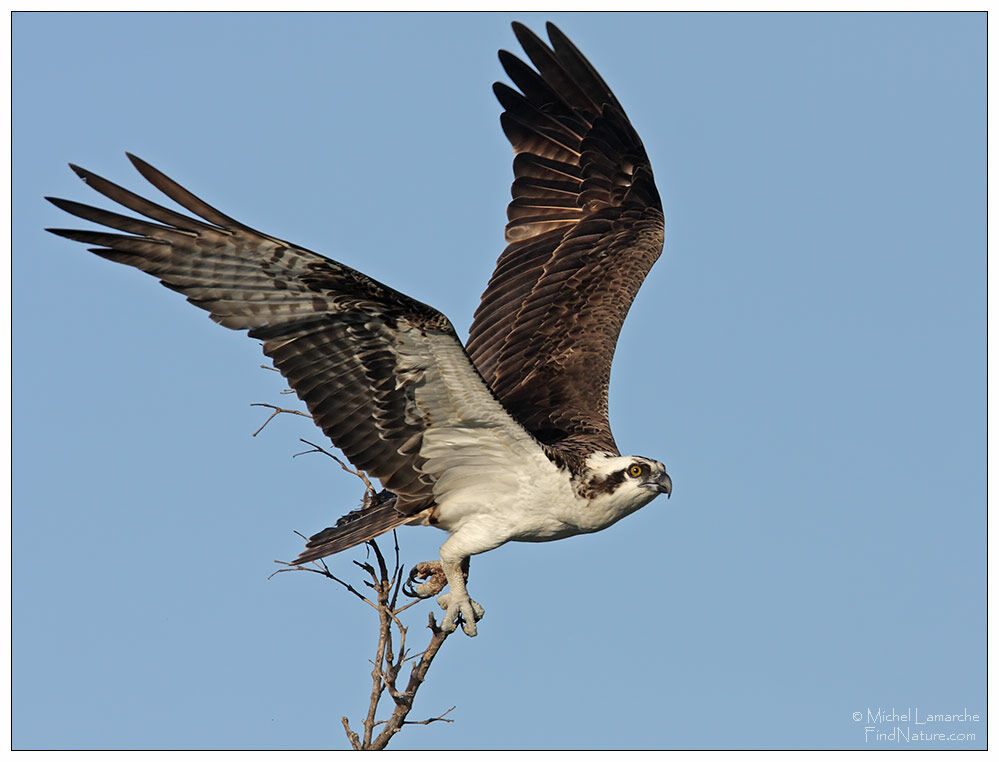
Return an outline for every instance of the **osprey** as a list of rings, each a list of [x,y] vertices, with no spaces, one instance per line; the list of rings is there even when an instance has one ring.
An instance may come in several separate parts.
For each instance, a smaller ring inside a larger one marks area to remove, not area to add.
[[[128,155],[140,175],[194,217],[161,206],[75,165],[69,165],[90,187],[147,220],[63,199],[48,199],[64,211],[122,233],[53,229],[54,234],[95,246],[89,251],[152,274],[228,328],[248,331],[306,405],[317,425],[357,468],[378,479],[384,489],[329,528],[311,537],[296,565],[342,551],[404,524],[432,525],[449,532],[437,562],[420,564],[409,581],[426,580],[412,591],[421,597],[436,595],[445,612],[441,628],[474,634],[483,610],[466,591],[469,557],[512,541],[541,542],[602,530],[673,488],[662,462],[620,454],[609,427],[607,398],[612,358],[621,326],[640,285],[662,251],[665,221],[648,157],[625,112],[596,70],[557,27],[547,24],[550,46],[518,22],[512,28],[533,67],[505,51],[498,52],[501,64],[519,91],[498,82],[492,88],[504,109],[500,123],[514,150],[514,179],[505,233],[507,242],[475,314],[466,347],[444,314],[329,258],[255,230],[218,211],[145,162]]]

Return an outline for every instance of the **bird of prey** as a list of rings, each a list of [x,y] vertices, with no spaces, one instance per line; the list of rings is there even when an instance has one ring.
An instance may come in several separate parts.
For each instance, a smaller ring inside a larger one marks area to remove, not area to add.
[[[48,199],[65,212],[121,232],[51,229],[55,234],[94,246],[90,252],[150,273],[227,328],[248,331],[306,405],[314,421],[356,468],[379,480],[383,489],[329,528],[311,537],[295,564],[316,560],[365,542],[400,525],[431,525],[449,533],[436,562],[421,565],[416,595],[430,597],[449,587],[437,600],[446,613],[440,627],[475,635],[483,610],[466,592],[469,557],[512,541],[543,542],[603,530],[673,488],[663,463],[646,457],[621,456],[610,429],[607,398],[612,359],[621,326],[643,280],[663,249],[665,220],[647,153],[621,105],[596,70],[557,26],[547,24],[549,44],[517,22],[512,28],[533,67],[505,50],[498,55],[515,88],[497,82],[493,89],[502,107],[501,125],[516,154],[505,247],[482,297],[464,347],[444,314],[343,264],[251,228],[217,210],[144,161],[128,155],[140,175],[190,214],[166,208],[73,164],[72,168],[91,188],[145,219],[62,199]]]

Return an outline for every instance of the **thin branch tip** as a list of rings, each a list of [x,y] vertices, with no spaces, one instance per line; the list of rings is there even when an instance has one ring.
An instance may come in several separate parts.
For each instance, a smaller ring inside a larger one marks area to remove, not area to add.
[[[268,403],[251,403],[251,406],[258,406],[270,408],[273,412],[265,421],[251,436],[256,437],[274,418],[283,413],[294,414],[309,418],[313,418],[309,414],[296,410],[284,408]]]
[[[370,562],[352,559],[352,563],[368,578],[361,581],[372,591],[372,600],[362,595],[352,586],[326,570],[293,567],[305,571],[312,571],[333,580],[376,610],[378,618],[378,633],[374,658],[370,659],[372,681],[367,710],[359,732],[353,731],[345,715],[340,720],[352,748],[356,750],[380,750],[385,748],[391,739],[407,725],[426,725],[436,722],[454,722],[447,716],[455,706],[438,715],[417,721],[408,719],[420,687],[424,682],[433,661],[449,634],[440,630],[432,612],[428,616],[428,626],[431,630],[430,642],[423,651],[412,653],[407,643],[408,629],[398,615],[419,601],[408,602],[402,607],[397,607],[397,599],[403,576],[403,569],[396,541],[391,566],[376,541],[365,543],[373,557]],[[391,714],[386,718],[377,720],[378,709],[386,692],[390,699]],[[401,669],[408,663],[411,667],[404,685],[399,683]],[[274,573],[294,570],[285,567]]]

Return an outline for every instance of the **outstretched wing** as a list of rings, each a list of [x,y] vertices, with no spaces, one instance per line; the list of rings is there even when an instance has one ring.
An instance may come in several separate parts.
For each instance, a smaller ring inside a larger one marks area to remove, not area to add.
[[[434,465],[435,451],[424,448],[426,432],[480,425],[478,420],[466,421],[460,416],[504,418],[515,438],[531,439],[498,405],[468,359],[448,319],[438,311],[323,256],[258,232],[215,210],[144,161],[128,157],[150,183],[200,219],[169,210],[81,168],[72,167],[86,183],[113,201],[150,219],[145,220],[62,199],[48,199],[66,212],[124,233],[53,229],[52,233],[95,246],[93,253],[149,272],[228,328],[248,330],[249,336],[263,340],[263,349],[308,408],[317,424],[356,467],[379,479],[384,487],[397,495],[391,509],[409,517],[435,503],[434,487],[442,470]],[[403,522],[386,515],[379,518],[380,531]],[[448,398],[457,396],[471,400],[461,411]]]
[[[662,207],[645,148],[614,95],[590,63],[552,23],[547,25],[551,48],[520,23],[512,26],[535,70],[505,50],[499,53],[501,64],[520,92],[498,82],[493,88],[504,109],[500,122],[515,151],[513,201],[508,207],[507,246],[484,293],[472,325],[467,350],[478,369],[509,412],[539,440],[563,451],[617,450],[608,422],[607,401],[611,363],[621,326],[640,285],[662,250],[664,235]]]

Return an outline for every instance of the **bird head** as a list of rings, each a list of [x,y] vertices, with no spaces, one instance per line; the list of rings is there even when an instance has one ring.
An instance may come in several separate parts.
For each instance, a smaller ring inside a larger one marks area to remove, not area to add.
[[[592,500],[611,502],[620,508],[623,514],[629,513],[645,505],[660,494],[672,495],[672,483],[664,465],[656,460],[639,456],[620,456],[607,453],[595,453],[586,460],[587,472],[579,491],[582,496]]]

